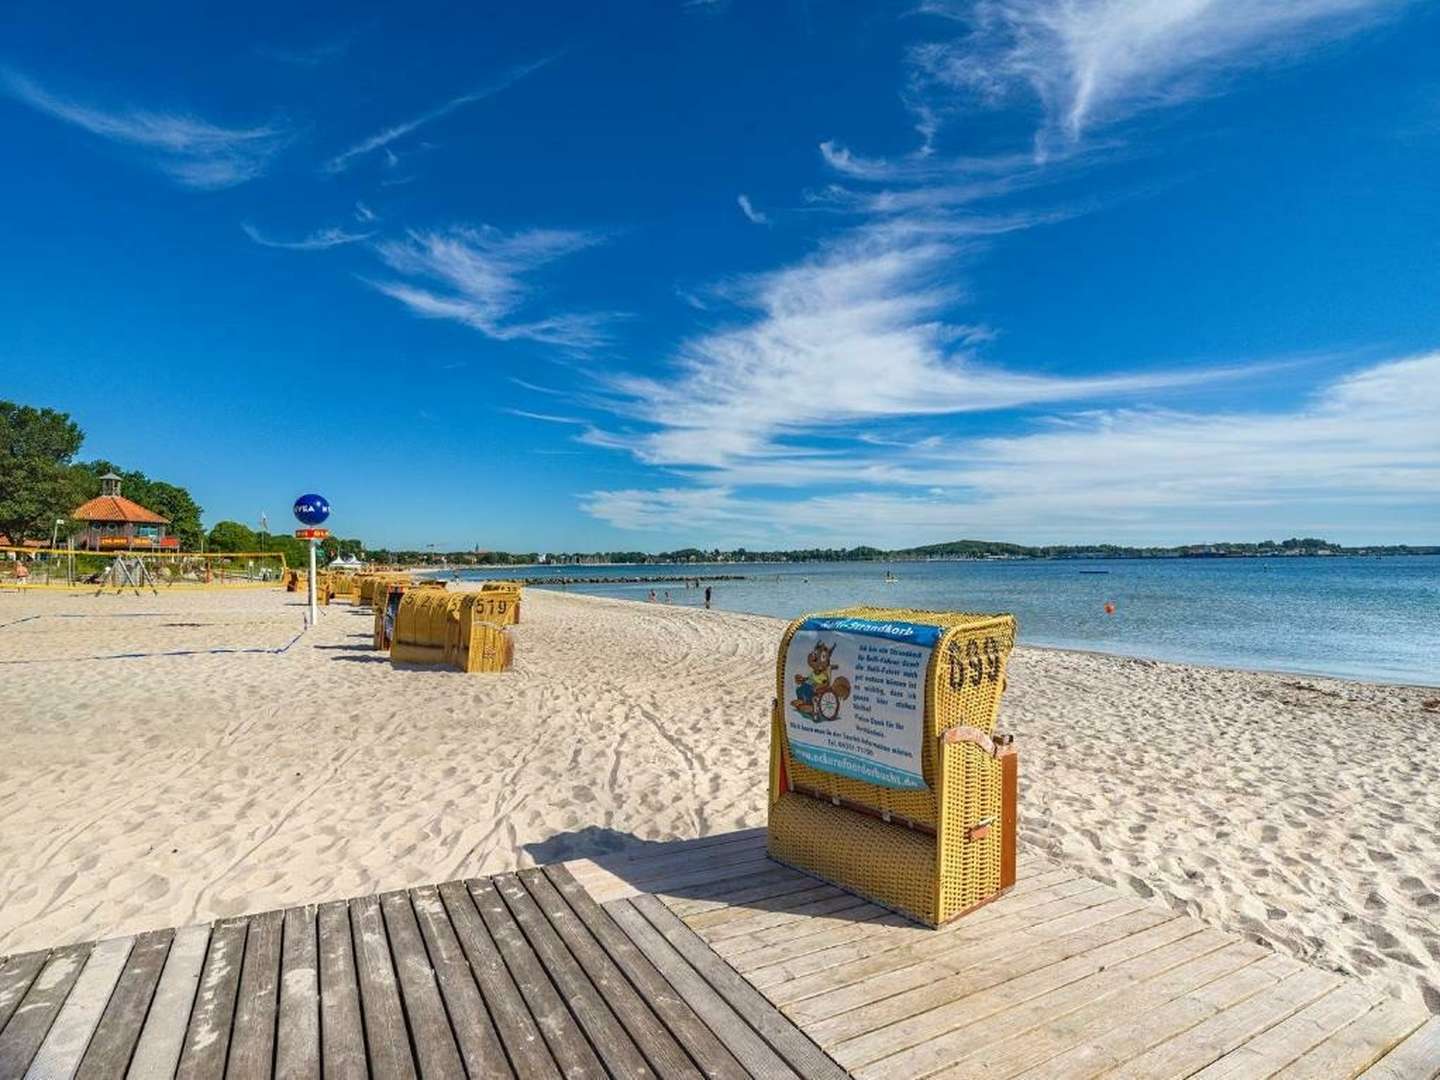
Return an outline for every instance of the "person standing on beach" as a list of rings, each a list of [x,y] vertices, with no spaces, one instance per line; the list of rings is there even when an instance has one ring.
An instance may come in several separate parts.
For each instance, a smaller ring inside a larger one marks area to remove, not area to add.
[[[707,585],[704,591],[704,605],[705,609],[709,610],[711,606],[712,588]]]
[[[657,599],[655,589],[650,589],[648,597],[648,602],[654,603]]]

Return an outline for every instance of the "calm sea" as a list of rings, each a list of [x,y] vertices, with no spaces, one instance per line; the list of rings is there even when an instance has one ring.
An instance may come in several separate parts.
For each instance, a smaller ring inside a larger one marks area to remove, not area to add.
[[[1018,617],[1021,642],[1231,667],[1327,674],[1367,680],[1440,685],[1440,556],[1245,559],[1001,561],[685,566],[567,566],[464,571],[461,577],[552,576],[612,577],[720,573],[743,573],[746,580],[711,582],[715,608],[785,617],[861,603],[915,608],[1012,612]],[[607,583],[565,586],[575,592],[637,600],[647,599],[651,584]],[[652,586],[678,604],[701,606],[704,591],[677,583]]]

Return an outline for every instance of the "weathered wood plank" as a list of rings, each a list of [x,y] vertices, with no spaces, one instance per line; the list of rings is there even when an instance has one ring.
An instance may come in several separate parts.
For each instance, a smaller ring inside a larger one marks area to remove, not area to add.
[[[734,907],[743,911],[747,905],[814,887],[822,883],[796,870],[777,864],[774,868],[741,876],[705,887],[696,887],[680,897],[657,892],[679,916],[687,919],[695,915]]]
[[[965,976],[910,994],[904,1002],[888,999],[858,1012],[863,1016],[848,1013],[812,1027],[811,1032],[847,1068],[856,1069],[938,1037],[949,1031],[1065,985],[1110,964],[1114,964],[1191,935],[1193,931],[1187,920],[1176,919],[1119,939],[1085,953],[1037,968],[1030,968],[1028,958],[1021,953],[996,963],[1002,977],[985,976],[986,988],[975,993],[964,985]],[[852,1036],[848,1034],[862,1024],[870,1029]]]
[[[286,909],[283,916],[283,939],[275,1052],[275,1080],[318,1080],[321,1075],[321,1026],[316,906],[310,905]]]
[[[63,1003],[79,976],[91,949],[91,945],[75,945],[53,950],[46,958],[0,1036],[0,1077],[23,1077],[41,1045]]]
[[[550,978],[563,995],[573,1014],[599,1057],[612,1074],[624,1076],[654,1076],[654,1072],[625,1028],[614,1015],[517,877],[512,874],[503,874],[492,879],[494,889],[503,899]]]
[[[550,927],[564,944],[592,985],[657,1075],[661,1077],[681,1077],[699,1079],[700,1074],[686,1053],[628,981],[624,975],[540,870],[526,870],[518,875],[521,884]]]
[[[535,1021],[500,952],[468,892],[461,883],[453,882],[439,886],[439,894],[511,1064],[519,1077],[551,1078],[560,1076],[560,1072]]]
[[[1285,979],[1304,969],[1299,963],[1288,958],[1273,955],[1207,984],[1200,989],[1153,1008],[1142,1010],[1115,1026],[1020,1074],[1027,1080],[1046,1080],[1058,1076],[1080,1080],[1089,1080],[1177,1036],[1225,1009],[1264,994]]]
[[[1440,1075],[1440,1016],[1435,1016],[1423,1024],[1400,1044],[1362,1074],[1362,1080],[1431,1080]]]
[[[252,916],[249,920],[245,953],[237,996],[226,1075],[227,1080],[270,1080],[273,1068],[284,913],[276,910]]]
[[[776,1080],[794,1078],[798,1074],[735,1011],[731,1005],[692,968],[627,898],[605,905],[605,910],[695,1012],[720,1039],[729,1051],[751,1074]]]
[[[224,1074],[248,931],[248,920],[244,918],[217,921],[211,932],[208,950],[177,1071],[177,1080],[219,1080]]]
[[[176,931],[132,1056],[127,1077],[136,1080],[169,1080],[175,1075],[202,975],[202,967],[208,951],[211,929],[209,925],[193,925]]]
[[[1260,946],[1247,942],[1234,941],[1222,948],[1179,965],[1159,975],[1093,1001],[1063,1017],[1046,1018],[1040,1024],[1012,1031],[1003,1014],[993,1022],[1000,1030],[1000,1041],[977,1040],[977,1048],[956,1058],[954,1064],[936,1076],[960,1078],[983,1067],[985,1077],[1008,1078],[1047,1061],[1070,1048],[1106,1032],[1150,1008],[1191,992],[1263,958],[1267,952]]]
[[[830,887],[820,887],[794,905],[766,911],[758,911],[721,925],[698,926],[684,920],[718,952],[722,945],[737,952],[765,947],[778,941],[789,940],[790,934],[819,932],[813,929],[838,921],[855,921],[855,914],[887,910],[854,894]]]
[[[1090,960],[1094,953],[1078,956],[1068,979],[1045,979],[1044,983],[1056,983],[1040,994],[1010,994],[1005,986],[964,999],[951,1011],[949,1030],[856,1069],[856,1076],[868,1080],[897,1075],[929,1075],[968,1057],[973,1061],[979,1051],[1013,1031],[1025,1031],[1049,1020],[1061,1017],[1124,988],[1224,947],[1229,937],[1220,930],[1206,930],[1107,964]],[[1006,1001],[1013,996],[1021,999],[1006,1008],[995,1009],[995,1001]]]
[[[411,901],[465,1067],[471,1076],[503,1078],[514,1075],[463,950],[437,891],[433,886],[411,890]]]
[[[441,997],[437,979],[429,961],[408,895],[404,892],[390,892],[379,897],[381,907],[420,1073],[427,1080],[464,1080],[465,1072]]]
[[[364,1080],[368,1075],[365,1035],[353,937],[348,906],[343,900],[320,905],[317,911],[317,953],[319,968],[322,1075],[328,1080]]]
[[[899,1019],[915,1006],[903,1004],[920,996],[934,1001],[934,992],[924,988],[945,985],[956,996],[977,992],[1019,975],[1070,958],[1169,921],[1165,912],[1143,911],[1096,925],[1057,939],[1038,939],[1019,930],[990,939],[979,937],[962,949],[937,952],[932,961],[880,973],[789,1004],[785,1012],[804,1027],[893,998],[898,999],[887,1015]],[[863,1030],[858,1023],[835,1027],[833,1034],[815,1032],[820,1039],[849,1037]]]
[[[551,866],[544,869],[547,878],[596,940],[689,1054],[707,1077],[740,1080],[748,1075],[734,1057],[649,960],[580,884],[561,866]]]
[[[602,1075],[603,1066],[556,991],[534,951],[493,884],[487,880],[473,880],[466,883],[472,899],[544,1038],[565,1076],[583,1077]]]
[[[1360,983],[1352,982],[1341,986],[1218,1059],[1195,1074],[1196,1080],[1240,1080],[1255,1076],[1267,1076],[1293,1062],[1347,1024],[1371,1011],[1375,998],[1374,993]]]
[[[697,860],[694,865],[679,870],[671,869],[653,871],[653,876],[638,874],[613,875],[623,886],[623,892],[644,894],[685,893],[694,888],[730,880],[740,876],[760,872],[778,865],[761,851],[754,853],[742,853],[743,858],[733,863],[726,861],[718,864]],[[612,891],[601,882],[587,885],[598,900],[608,900]]]
[[[142,934],[137,936],[112,994],[98,1023],[76,1074],[77,1080],[118,1080],[125,1076],[162,973],[174,936],[174,931],[167,929]]]
[[[1341,982],[1336,975],[1316,969],[1306,969],[1281,982],[1274,988],[1244,1003],[1224,1010],[1123,1064],[1115,1072],[1115,1076],[1141,1080],[1173,1076],[1187,1077],[1330,991]]]
[[[134,938],[126,937],[100,942],[93,947],[85,964],[49,1029],[26,1074],[26,1080],[69,1080],[75,1073],[124,967],[134,943]]]
[[[633,901],[633,905],[677,952],[776,1050],[797,1073],[806,1078],[830,1078],[844,1080],[846,1073],[803,1032],[779,1013],[778,1009],[728,965],[659,900],[652,896],[642,896]]]
[[[9,957],[0,969],[0,1032],[3,1032],[11,1017],[48,958],[50,950],[42,950]]]
[[[1387,999],[1275,1074],[1273,1080],[1352,1080],[1415,1030],[1430,1015],[1422,1008],[1407,1002]]]
[[[402,1080],[416,1076],[408,1032],[382,914],[376,896],[354,898],[349,903],[357,973],[369,1060],[375,1075]]]

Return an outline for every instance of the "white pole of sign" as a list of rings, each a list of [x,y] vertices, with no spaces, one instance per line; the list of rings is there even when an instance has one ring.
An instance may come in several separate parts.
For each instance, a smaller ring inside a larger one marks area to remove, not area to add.
[[[308,564],[309,568],[308,583],[309,622],[312,627],[318,623],[318,613],[316,583],[316,548],[317,542],[313,538],[308,540]]]

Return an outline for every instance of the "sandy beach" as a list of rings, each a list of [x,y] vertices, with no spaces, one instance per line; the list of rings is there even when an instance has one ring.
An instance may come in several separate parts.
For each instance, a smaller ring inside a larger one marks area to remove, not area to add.
[[[763,824],[773,655],[783,623],[767,618],[527,590],[514,672],[497,677],[395,667],[369,649],[370,615],[337,603],[303,636],[298,598],[270,589],[130,596],[0,592],[0,953],[485,873],[607,850],[632,838],[686,838]],[[1438,691],[1019,648],[1012,662],[1001,727],[1015,734],[1022,756],[1022,842],[1083,872],[1315,964],[1348,972],[1440,1012],[1440,714],[1423,707]]]

